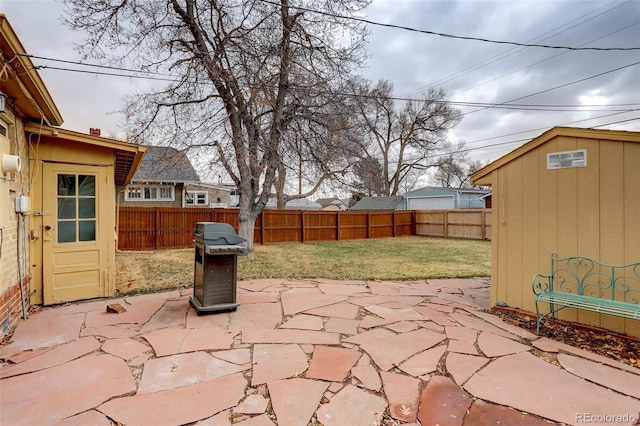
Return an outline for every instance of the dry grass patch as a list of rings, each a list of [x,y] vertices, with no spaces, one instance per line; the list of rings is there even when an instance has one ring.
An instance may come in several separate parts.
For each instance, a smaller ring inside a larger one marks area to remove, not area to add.
[[[402,280],[436,278],[459,278],[485,276],[490,276],[490,242],[484,241],[412,237],[381,239],[258,246],[249,256],[239,257],[238,279],[281,278],[316,278],[362,280]],[[116,256],[116,289],[123,294],[134,292],[148,292],[172,288],[184,288],[192,285],[194,256],[193,249],[136,252],[119,252]]]

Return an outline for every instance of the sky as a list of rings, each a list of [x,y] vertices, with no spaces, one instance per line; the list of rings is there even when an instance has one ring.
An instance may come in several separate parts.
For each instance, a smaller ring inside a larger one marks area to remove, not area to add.
[[[371,24],[367,47],[369,59],[362,73],[370,80],[388,79],[394,86],[394,97],[417,98],[428,88],[444,89],[448,101],[487,104],[492,107],[460,105],[462,120],[447,136],[452,143],[465,142],[471,160],[492,161],[555,126],[594,127],[608,129],[640,131],[640,50],[572,50],[556,48],[527,47],[465,39],[461,37],[561,47],[640,48],[640,0],[601,1],[597,0],[374,0],[362,16],[372,22],[421,30],[415,31]],[[123,138],[121,110],[124,97],[145,82],[125,78],[76,73],[45,68],[39,71],[64,119],[63,128],[88,133],[90,127],[101,128],[103,136]],[[82,34],[71,32],[61,24],[63,5],[55,0],[0,0],[0,13],[4,13],[30,55],[79,62],[81,58],[75,47],[82,42]],[[35,65],[66,68],[65,64],[33,58]],[[427,34],[423,30],[456,36],[449,37]],[[518,106],[504,109],[509,104]]]

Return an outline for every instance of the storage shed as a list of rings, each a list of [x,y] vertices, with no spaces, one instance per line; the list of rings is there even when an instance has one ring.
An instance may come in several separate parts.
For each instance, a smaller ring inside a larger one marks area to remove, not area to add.
[[[587,256],[608,264],[621,265],[640,261],[640,132],[559,127],[555,127],[471,175],[472,184],[492,186],[493,201],[492,273],[491,296],[492,306],[500,302],[510,307],[535,312],[534,295],[531,288],[531,280],[535,273],[550,273],[550,255],[557,252],[560,257]],[[569,309],[560,312],[560,319],[603,328],[618,332],[640,337],[640,321]]]

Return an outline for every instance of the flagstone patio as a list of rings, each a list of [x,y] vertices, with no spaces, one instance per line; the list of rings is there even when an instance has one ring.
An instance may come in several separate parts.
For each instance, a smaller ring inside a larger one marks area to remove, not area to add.
[[[330,425],[464,425],[635,424],[640,417],[640,369],[531,334],[481,310],[488,305],[488,279],[382,282],[274,279],[238,282],[238,311],[199,316],[189,305],[190,291],[159,293],[46,308],[20,323],[10,343],[0,349],[0,425],[110,425],[113,421],[125,425]],[[127,311],[119,314],[106,312],[107,304],[120,303]]]

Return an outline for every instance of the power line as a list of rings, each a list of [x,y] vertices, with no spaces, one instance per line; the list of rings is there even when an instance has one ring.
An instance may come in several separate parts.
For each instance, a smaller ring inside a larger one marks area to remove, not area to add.
[[[391,24],[386,24],[373,21],[368,19],[342,15],[332,13],[298,6],[290,6],[290,8],[309,12],[334,18],[356,21],[372,25],[432,35],[448,38],[483,42],[488,43],[509,45],[525,47],[534,47],[552,49],[557,49],[577,51],[629,51],[640,50],[640,47],[608,47],[604,48],[590,47],[554,46],[555,45],[521,43],[512,41],[496,40],[476,37],[464,36],[438,32]],[[277,6],[282,6],[274,1],[266,0],[259,0],[261,2]]]
[[[586,107],[590,111],[598,111],[591,108],[602,107],[608,109],[600,111],[627,111],[625,110],[615,110],[610,108],[637,106],[637,103],[627,104],[595,104],[591,105],[577,104],[530,104],[512,103],[513,101],[533,96],[600,76],[635,65],[640,62],[628,65],[575,81],[519,98],[499,103],[453,101],[443,100],[438,102],[459,107],[479,107],[480,109],[464,113],[464,115],[490,108],[497,109],[511,109],[547,112],[554,112],[563,111],[567,112],[576,111],[585,111]],[[139,79],[158,81],[177,82],[182,80],[177,76],[156,72],[95,64],[91,64],[75,61],[52,58],[27,54],[21,54],[24,56],[49,61],[96,68],[102,68],[117,71],[148,74],[160,76],[167,76],[167,78],[142,75],[128,74],[58,67],[45,65],[35,66],[34,68],[40,70],[46,69],[69,72]],[[396,101],[404,101],[421,102],[422,98],[400,97],[389,96],[389,99]],[[352,97],[373,97],[354,93],[338,92],[331,92],[331,94]]]

